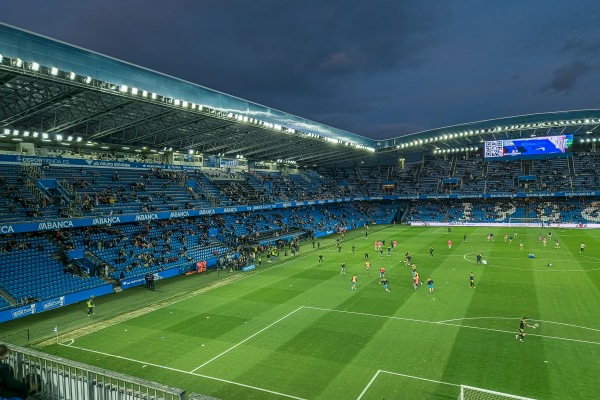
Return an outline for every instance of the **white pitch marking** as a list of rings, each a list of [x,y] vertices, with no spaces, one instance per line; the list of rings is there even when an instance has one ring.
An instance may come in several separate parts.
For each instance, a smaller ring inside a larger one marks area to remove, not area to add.
[[[320,308],[316,307],[304,306],[304,308],[313,309],[331,312],[345,313],[349,314],[369,316],[374,317],[408,321],[440,325],[451,326],[461,328],[489,331],[501,333],[509,333],[514,334],[514,331],[510,331],[498,329],[487,328],[441,322],[437,321],[431,321],[407,318],[382,315],[350,311],[330,309]],[[600,342],[589,341],[576,339],[545,335],[528,333],[527,336],[532,336],[550,339],[562,340],[595,345],[600,345]]]
[[[161,368],[181,373],[218,381],[225,383],[231,384],[256,390],[273,394],[284,397],[290,398],[296,400],[307,400],[302,398],[262,388],[244,384],[228,380],[182,370],[157,364],[145,362],[138,360],[121,356],[84,348],[77,349],[93,353],[116,358],[136,363],[154,367]]]
[[[519,320],[521,317],[501,317],[485,316],[480,317],[470,317],[451,319],[447,320],[437,321],[439,323],[444,323],[463,320],[491,319],[512,320]],[[549,324],[554,324],[572,327],[577,328],[594,331],[596,332],[600,332],[600,329],[598,329],[582,326],[571,324],[552,321],[543,320],[535,319],[536,322],[541,322]]]
[[[209,360],[204,363],[191,371],[192,373],[205,366],[223,355],[236,348],[242,344],[256,336],[264,331],[278,323],[291,315],[305,307],[299,307],[299,308],[291,312],[279,319],[262,329],[250,336],[228,349]]]
[[[378,370],[366,386],[360,394],[357,399],[358,400],[360,400],[367,391],[378,376],[381,371],[382,370]]]

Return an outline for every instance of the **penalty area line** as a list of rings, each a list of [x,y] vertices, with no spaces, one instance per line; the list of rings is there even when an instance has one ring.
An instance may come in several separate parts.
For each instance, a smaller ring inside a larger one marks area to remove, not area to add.
[[[404,374],[393,372],[382,370],[378,370],[363,390],[357,398],[357,400],[361,400],[362,398],[377,378],[381,374],[388,374],[407,378],[424,381],[437,384],[440,384],[457,387],[459,387],[462,385],[447,382],[430,379],[421,377]]]
[[[94,350],[80,347],[72,347],[79,350],[119,359],[135,363],[164,369],[180,373],[217,381],[247,388],[272,394],[296,400],[306,400],[306,399],[299,397],[275,391],[245,384],[225,379],[210,376],[196,373],[156,364],[155,363],[145,362],[130,358]],[[59,344],[62,346],[69,347],[63,344]]]
[[[233,346],[214,357],[197,367],[191,371],[193,373],[199,369],[203,367],[234,349],[268,329],[278,323],[300,310],[305,307],[302,306],[291,312],[282,317],[264,328],[255,333]]]

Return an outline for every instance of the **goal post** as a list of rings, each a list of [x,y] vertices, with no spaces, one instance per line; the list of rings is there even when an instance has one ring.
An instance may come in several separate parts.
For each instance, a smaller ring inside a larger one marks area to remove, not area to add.
[[[515,395],[498,392],[485,389],[478,388],[465,385],[461,385],[460,390],[460,395],[459,400],[503,400],[507,399],[526,400],[536,400],[531,398]]]
[[[539,227],[543,228],[547,226],[547,222],[548,222],[547,218],[522,218],[510,217],[508,223],[509,221],[509,226],[514,227]]]

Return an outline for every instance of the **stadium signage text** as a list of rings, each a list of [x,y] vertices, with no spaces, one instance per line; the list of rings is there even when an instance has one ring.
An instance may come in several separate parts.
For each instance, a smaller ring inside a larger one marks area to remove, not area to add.
[[[199,210],[199,215],[212,215],[216,213],[215,209],[203,209]]]
[[[94,218],[92,221],[92,225],[103,225],[107,224],[109,225],[115,223],[121,223],[121,221],[119,217],[101,217],[99,218]]]
[[[61,221],[57,221],[43,222],[39,223],[38,230],[48,230],[57,229],[72,228],[74,227],[73,222],[74,221],[68,220],[65,220]]]
[[[15,232],[13,227],[11,226],[13,225],[3,225],[1,226],[0,227],[0,233],[5,234],[13,233]]]
[[[158,214],[154,213],[149,213],[151,214],[140,214],[136,215],[135,220],[138,221],[142,221],[155,220],[159,219]]]
[[[36,310],[36,305],[34,304],[30,304],[32,305],[25,306],[11,311],[12,318],[14,319],[34,314]]]
[[[179,218],[190,217],[189,212],[185,211],[181,211],[179,212],[171,212],[169,218]]]
[[[66,297],[62,296],[61,297],[54,299],[42,302],[41,306],[44,311],[47,310],[61,307],[65,305],[65,298]]]
[[[236,207],[225,207],[223,210],[224,213],[236,213],[238,210],[238,208]]]

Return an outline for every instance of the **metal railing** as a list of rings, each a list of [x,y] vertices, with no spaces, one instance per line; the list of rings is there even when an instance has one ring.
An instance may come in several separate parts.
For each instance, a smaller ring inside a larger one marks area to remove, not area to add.
[[[6,361],[12,368],[17,379],[25,381],[33,381],[37,383],[37,389],[36,398],[51,400],[186,400],[186,394],[184,390],[113,372],[28,349],[11,345],[9,357]]]

